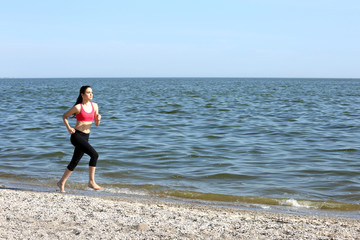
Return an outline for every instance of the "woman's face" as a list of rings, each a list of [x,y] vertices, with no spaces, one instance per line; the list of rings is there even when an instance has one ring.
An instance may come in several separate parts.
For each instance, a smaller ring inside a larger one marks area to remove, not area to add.
[[[84,94],[82,94],[82,97],[84,101],[89,101],[93,99],[93,93],[91,88],[90,87],[86,89]]]

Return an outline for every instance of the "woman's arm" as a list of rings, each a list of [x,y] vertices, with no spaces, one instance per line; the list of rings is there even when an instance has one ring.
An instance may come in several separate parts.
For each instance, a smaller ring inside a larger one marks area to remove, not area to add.
[[[63,120],[64,123],[69,133],[71,134],[75,133],[75,129],[70,126],[68,121],[68,117],[72,116],[71,115],[80,113],[80,109],[81,110],[79,105],[76,105],[74,106],[62,116]]]
[[[92,103],[94,104],[95,114],[95,125],[98,126],[100,125],[101,117],[101,115],[99,113],[99,109],[97,104],[96,103]]]

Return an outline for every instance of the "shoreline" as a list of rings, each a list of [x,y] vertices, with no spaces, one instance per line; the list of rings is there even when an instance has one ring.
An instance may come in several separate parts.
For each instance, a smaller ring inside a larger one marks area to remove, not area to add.
[[[22,239],[26,238],[37,239],[83,239],[87,238],[104,239],[301,239],[360,239],[360,220],[356,219],[332,216],[302,215],[287,213],[270,212],[263,210],[252,210],[205,205],[145,199],[128,196],[126,197],[63,194],[58,192],[40,192],[17,189],[10,189],[3,186],[0,190],[1,221],[0,234],[0,239]]]
[[[166,192],[143,192],[125,185],[118,187],[108,186],[100,184],[105,187],[103,191],[95,191],[87,187],[87,184],[77,184],[71,183],[66,189],[66,194],[84,196],[132,198],[149,200],[162,201],[173,203],[177,203],[190,204],[228,208],[262,211],[268,211],[278,213],[312,216],[327,216],[349,218],[360,220],[360,210],[350,209],[348,206],[345,210],[340,210],[333,207],[327,208],[323,206],[331,206],[332,204],[357,205],[356,203],[349,203],[329,201],[320,201],[301,199],[283,198],[285,199],[273,199],[273,202],[262,202],[258,199],[269,199],[265,197],[242,196],[233,196],[239,198],[239,200],[233,201],[222,200],[218,199],[214,200],[205,199],[197,196],[179,196]],[[12,180],[0,178],[0,189],[10,189],[24,191],[47,192],[59,192],[55,182],[50,183],[30,182],[23,183],[13,179]],[[271,204],[275,201],[282,202],[279,204]]]

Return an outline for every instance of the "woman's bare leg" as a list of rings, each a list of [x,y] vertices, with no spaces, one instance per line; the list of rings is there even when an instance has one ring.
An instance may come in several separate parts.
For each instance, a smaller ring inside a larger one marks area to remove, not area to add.
[[[67,180],[70,176],[72,174],[72,170],[71,172],[68,168],[66,168],[64,173],[62,177],[58,183],[57,184],[58,188],[59,186],[60,192],[64,193],[65,192],[64,187],[65,189],[65,184]]]
[[[95,173],[96,167],[89,166],[89,181],[88,186],[91,188],[95,190],[102,190],[103,188],[96,184],[95,179]]]

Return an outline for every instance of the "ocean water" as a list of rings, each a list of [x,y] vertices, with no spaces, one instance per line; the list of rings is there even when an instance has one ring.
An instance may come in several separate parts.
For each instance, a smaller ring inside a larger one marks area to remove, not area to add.
[[[0,108],[2,117],[0,123],[0,183],[13,181],[34,185],[55,186],[71,158],[73,151],[69,135],[62,121],[62,114],[73,106],[81,85],[91,85],[94,93],[94,102],[98,103],[102,117],[102,125],[92,127],[90,142],[100,155],[96,173],[97,182],[105,187],[104,191],[113,194],[131,194],[179,199],[201,200],[262,207],[288,206],[298,208],[360,212],[360,79],[292,79],[198,78],[131,78],[127,79],[78,78],[74,79],[0,79]],[[89,157],[85,155],[67,183],[67,189],[86,189]],[[70,119],[71,126],[75,126],[75,119]]]

